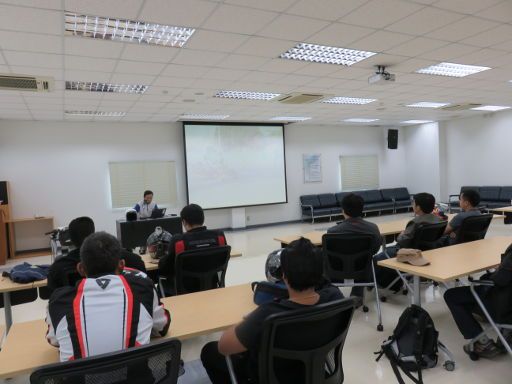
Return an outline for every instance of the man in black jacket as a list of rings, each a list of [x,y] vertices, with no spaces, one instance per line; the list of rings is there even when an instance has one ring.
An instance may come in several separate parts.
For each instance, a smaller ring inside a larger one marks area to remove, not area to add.
[[[71,221],[68,227],[69,231],[70,239],[75,248],[65,256],[58,259],[51,265],[47,279],[48,283],[47,288],[50,295],[55,289],[70,285],[74,285],[76,281],[80,278],[77,271],[77,265],[80,261],[80,248],[83,242],[87,237],[95,232],[95,226],[93,220],[88,217],[80,217]],[[121,257],[124,261],[126,267],[136,269],[142,272],[146,272],[145,265],[142,259],[138,255],[126,250],[122,250]]]
[[[502,257],[502,262],[496,271],[492,273],[483,275],[480,279],[494,282],[494,286],[476,286],[475,289],[486,308],[490,313],[492,317],[499,308],[501,316],[512,317],[512,246],[509,246]],[[450,288],[444,293],[444,298],[460,331],[465,339],[471,340],[479,336],[483,331],[481,326],[473,314],[479,307],[468,286]],[[464,350],[466,353],[475,352],[479,357],[491,358],[501,353],[501,349],[496,344],[493,340],[484,335],[479,340],[474,343],[472,351],[469,344],[464,345]],[[508,334],[507,338],[509,343],[512,343],[512,334]]]

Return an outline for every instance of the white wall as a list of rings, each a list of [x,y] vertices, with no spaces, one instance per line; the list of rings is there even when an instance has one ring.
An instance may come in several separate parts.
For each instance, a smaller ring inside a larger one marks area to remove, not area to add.
[[[438,123],[430,123],[406,127],[403,131],[405,137],[404,141],[406,150],[405,157],[406,164],[405,171],[406,178],[405,185],[407,185],[410,193],[428,192],[433,194],[437,200],[441,195],[440,155],[439,134]]]
[[[115,231],[115,219],[124,216],[124,211],[111,211],[110,202],[108,161],[151,160],[175,160],[177,165],[179,207],[170,208],[176,213],[186,202],[186,191],[184,171],[184,161],[181,124],[80,122],[26,122],[0,121],[0,179],[10,181],[14,216],[53,215],[58,226],[65,225],[73,218],[80,215],[88,215],[94,218],[100,230]],[[288,204],[246,208],[249,225],[295,220],[299,218],[298,200],[301,194],[340,191],[339,155],[377,154],[379,158],[381,188],[406,185],[404,140],[401,133],[398,150],[386,150],[386,129],[381,127],[321,126],[294,124],[285,127],[288,192]],[[302,157],[304,153],[322,153],[323,183],[303,184]],[[214,210],[207,212],[207,225],[214,227],[229,227],[231,223],[231,210]]]

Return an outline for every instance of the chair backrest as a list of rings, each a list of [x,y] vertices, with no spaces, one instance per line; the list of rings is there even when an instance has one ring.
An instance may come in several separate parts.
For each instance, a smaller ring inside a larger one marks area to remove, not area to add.
[[[225,276],[230,256],[231,246],[220,246],[201,249],[196,249],[183,252],[176,256],[175,271],[175,279],[176,295],[195,292],[218,288],[225,286]]]
[[[418,225],[414,233],[414,236],[411,242],[411,248],[418,249],[424,251],[434,249],[440,246],[439,240],[444,234],[447,225],[447,221],[436,223],[422,223]]]
[[[314,208],[320,208],[321,206],[320,199],[319,201],[318,195],[304,195],[300,196],[300,201],[302,205],[309,205],[313,207]]]
[[[262,337],[259,352],[259,382],[269,384],[335,384],[342,383],[344,378],[342,363],[342,353],[345,340],[354,310],[354,303],[352,299],[344,299],[296,310],[292,310],[269,316],[263,323]]]
[[[373,257],[372,247],[373,241],[373,236],[368,234],[342,234],[330,233],[322,235],[322,246],[326,276],[332,281],[337,282],[347,279],[351,279],[364,281],[368,279],[369,273],[371,270],[371,264]]]
[[[122,351],[61,363],[44,366],[32,373],[30,377],[30,384],[56,384],[73,383],[96,384],[148,384],[152,383],[165,384],[177,384],[180,361],[181,344],[179,340],[171,339],[139,347],[135,347]]]
[[[476,216],[471,216],[467,217],[463,220],[459,229],[457,233],[456,239],[456,243],[464,243],[484,239],[493,217],[493,213],[489,214],[484,214]]]

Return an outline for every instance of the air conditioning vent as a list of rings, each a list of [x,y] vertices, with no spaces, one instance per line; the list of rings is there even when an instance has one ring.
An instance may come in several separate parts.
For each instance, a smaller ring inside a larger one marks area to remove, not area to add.
[[[0,90],[13,90],[22,91],[45,92],[49,92],[53,91],[54,87],[54,79],[49,77],[36,77],[20,75],[0,75]]]
[[[479,103],[463,103],[461,104],[454,104],[441,108],[441,110],[446,111],[461,111],[468,110],[473,108],[477,108],[483,105]]]
[[[316,101],[321,100],[327,97],[331,97],[332,95],[317,94],[297,93],[293,93],[291,94],[283,95],[275,100],[279,102],[287,104],[300,104],[311,103]]]

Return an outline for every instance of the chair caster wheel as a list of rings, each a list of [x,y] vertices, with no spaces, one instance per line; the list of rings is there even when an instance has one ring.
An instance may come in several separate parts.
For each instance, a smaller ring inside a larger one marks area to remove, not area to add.
[[[455,362],[453,361],[446,361],[443,366],[444,366],[445,370],[450,371],[454,371],[455,367]]]
[[[377,331],[382,332],[383,332],[383,325],[381,324],[380,323],[377,327]]]
[[[384,296],[380,298],[381,302],[386,302],[387,301],[387,297]]]
[[[367,313],[369,310],[369,309],[365,304],[362,308],[363,312]]]
[[[474,352],[470,352],[469,355],[469,356],[472,361],[476,361],[480,358],[478,354]]]

